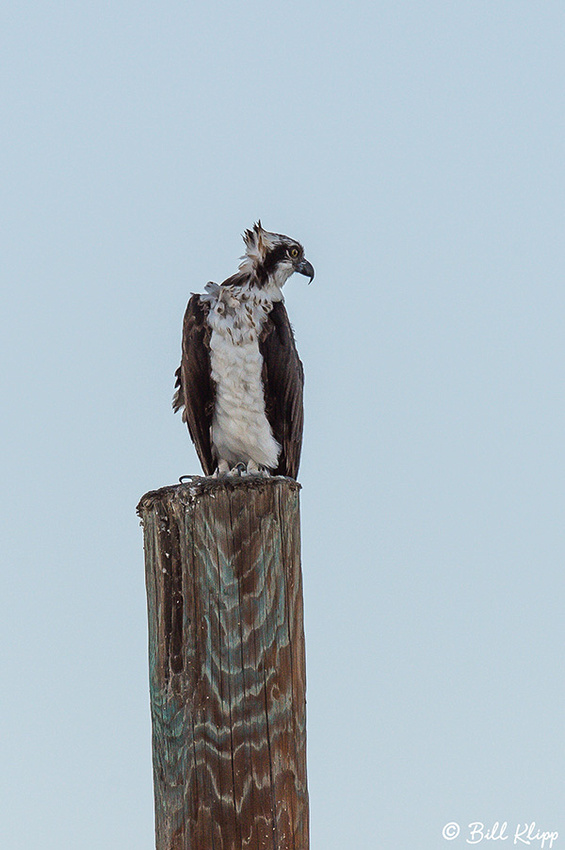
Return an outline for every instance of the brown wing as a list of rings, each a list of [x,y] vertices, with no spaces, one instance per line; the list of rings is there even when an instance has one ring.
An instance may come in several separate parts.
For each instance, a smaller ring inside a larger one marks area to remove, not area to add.
[[[205,474],[213,475],[215,465],[212,453],[210,432],[214,406],[214,388],[211,376],[209,339],[210,329],[206,321],[208,306],[200,301],[200,295],[193,295],[190,299],[184,316],[181,363],[176,372],[176,390],[173,402],[173,408],[175,412],[183,408],[182,418],[186,422]]]
[[[262,373],[265,397],[266,413],[275,437],[282,447],[277,469],[273,470],[273,474],[296,478],[298,473],[302,443],[303,423],[303,390],[304,378],[303,367],[298,355],[290,322],[283,302],[276,302],[273,307],[264,325],[259,344],[263,360],[263,369]]]

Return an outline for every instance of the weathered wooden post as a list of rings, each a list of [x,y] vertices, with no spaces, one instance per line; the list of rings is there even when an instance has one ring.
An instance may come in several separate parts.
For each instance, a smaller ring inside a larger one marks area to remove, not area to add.
[[[191,482],[146,493],[138,507],[144,530],[149,626],[149,654],[157,850],[309,850],[306,768],[305,665],[299,515],[299,485],[289,478],[244,477],[238,478],[193,478]]]

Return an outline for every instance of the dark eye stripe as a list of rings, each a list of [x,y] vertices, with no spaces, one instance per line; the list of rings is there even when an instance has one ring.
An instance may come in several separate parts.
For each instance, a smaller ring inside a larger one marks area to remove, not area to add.
[[[258,269],[258,277],[261,279],[265,278],[273,271],[280,261],[284,259],[287,255],[287,246],[283,245],[278,245],[267,255],[262,265]]]
[[[263,263],[257,269],[257,278],[261,285],[264,285],[269,274],[274,271],[278,263],[286,259],[290,256],[295,259],[303,253],[303,249],[298,245],[279,244],[267,254]],[[299,252],[294,255],[290,253],[295,250]]]

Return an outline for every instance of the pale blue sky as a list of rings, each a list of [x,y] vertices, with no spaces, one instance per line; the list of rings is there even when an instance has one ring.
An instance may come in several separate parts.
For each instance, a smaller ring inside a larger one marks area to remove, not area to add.
[[[242,250],[240,233],[255,220],[302,241],[317,274],[311,287],[298,275],[287,283],[286,298],[307,376],[305,441],[301,473],[308,682],[308,720],[312,850],[430,849],[469,846],[441,838],[445,822],[532,821],[565,837],[563,635],[564,581],[564,286],[565,7],[562,2],[252,2],[21,2],[3,7],[0,52],[4,125],[0,154],[3,202],[0,232],[5,315],[2,339],[4,561],[2,583],[1,844],[11,850],[153,848],[153,813],[142,540],[134,508],[141,494],[199,470],[185,427],[170,409],[184,307],[191,292],[233,273]]]

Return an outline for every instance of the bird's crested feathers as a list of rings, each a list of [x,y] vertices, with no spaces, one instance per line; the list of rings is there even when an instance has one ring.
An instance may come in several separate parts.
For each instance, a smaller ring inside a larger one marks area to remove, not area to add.
[[[264,262],[266,255],[278,245],[284,242],[291,242],[288,237],[267,231],[262,227],[260,219],[251,228],[244,231],[243,236],[246,252],[242,260],[249,260],[255,264],[260,264]]]

